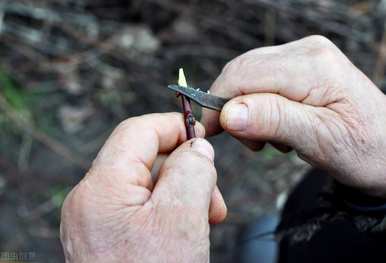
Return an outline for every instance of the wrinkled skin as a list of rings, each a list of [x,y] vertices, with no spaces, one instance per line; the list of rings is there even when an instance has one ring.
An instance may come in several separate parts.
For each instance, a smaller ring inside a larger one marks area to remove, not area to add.
[[[299,156],[311,164],[328,170],[341,183],[354,187],[370,195],[386,197],[386,102],[385,97],[377,87],[345,57],[333,43],[321,36],[313,36],[279,46],[261,48],[250,51],[236,58],[227,64],[211,88],[211,93],[221,96],[234,98],[224,106],[221,114],[205,111],[202,122],[206,126],[208,135],[216,134],[223,129],[253,149],[259,150],[267,140],[282,151],[296,150]]]
[[[116,128],[99,153],[88,173],[66,198],[62,211],[61,238],[67,262],[209,262],[209,223],[219,223],[226,217],[226,208],[221,194],[216,186],[216,171],[213,164],[214,152],[210,144],[202,138],[186,141],[184,123],[181,115],[176,113],[144,115],[126,120]],[[374,196],[386,197],[386,176],[384,169],[386,162],[386,104],[385,97],[370,80],[353,65],[329,40],[319,36],[314,36],[279,46],[261,48],[247,52],[228,63],[211,88],[211,93],[232,98],[225,106],[220,114],[210,111],[204,111],[202,122],[210,136],[225,130],[254,150],[260,150],[265,142],[269,142],[282,151],[296,150],[299,156],[314,165],[325,168],[339,181]],[[199,137],[204,137],[205,131],[203,126],[197,122],[196,132]],[[152,179],[151,173],[159,175],[157,180]],[[162,155],[165,162],[158,161]]]
[[[116,128],[99,153],[87,175],[68,195],[62,208],[61,239],[67,262],[209,262],[209,223],[219,223],[225,218],[226,208],[222,197],[216,185],[216,171],[213,164],[214,152],[212,147],[206,140],[199,138],[182,143],[186,140],[184,123],[181,114],[175,113],[151,114],[126,120]],[[151,176],[151,170],[158,155],[171,152],[158,171],[158,180],[154,182]],[[202,138],[205,132],[201,124],[197,123],[196,134]]]

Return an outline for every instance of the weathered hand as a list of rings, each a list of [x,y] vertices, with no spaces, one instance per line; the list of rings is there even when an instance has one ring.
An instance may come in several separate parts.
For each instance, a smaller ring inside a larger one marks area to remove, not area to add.
[[[126,120],[117,127],[100,151],[89,172],[67,197],[62,209],[61,238],[67,262],[209,262],[209,222],[217,223],[223,220],[226,214],[226,207],[216,184],[216,171],[213,164],[214,152],[210,144],[202,138],[193,139],[184,143],[175,149],[185,139],[185,130],[182,115],[176,113],[152,114]],[[172,152],[160,169],[157,182],[153,182],[151,170],[158,154]],[[205,132],[203,126],[197,122],[196,131],[198,136],[203,137]]]
[[[210,90],[212,94],[227,97],[235,97],[223,107],[220,117],[217,113],[205,111],[202,120],[209,135],[220,132],[222,128],[252,148],[259,149],[267,141],[294,148],[300,157],[312,164],[326,169],[342,183],[358,188],[371,195],[386,197],[386,98],[375,85],[347,59],[333,43],[321,36],[311,36],[285,45],[261,48],[250,51],[236,58],[226,65]]]

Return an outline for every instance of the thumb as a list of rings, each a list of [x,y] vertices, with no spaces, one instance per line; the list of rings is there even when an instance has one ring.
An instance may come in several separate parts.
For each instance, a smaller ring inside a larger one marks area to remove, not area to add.
[[[204,139],[198,138],[186,142],[180,146],[170,155],[161,168],[158,180],[152,194],[152,201],[160,205],[169,207],[171,206],[189,210],[193,209],[203,215],[207,218],[212,194],[215,188],[217,176],[213,162],[214,158],[214,151],[211,145]]]
[[[265,94],[253,94],[236,97],[225,105],[220,116],[220,123],[224,129],[235,137],[246,140],[259,141],[271,141],[291,146],[298,149],[301,145],[309,144],[311,139],[315,139],[312,118],[315,109],[311,106],[292,101],[282,96],[275,94]]]

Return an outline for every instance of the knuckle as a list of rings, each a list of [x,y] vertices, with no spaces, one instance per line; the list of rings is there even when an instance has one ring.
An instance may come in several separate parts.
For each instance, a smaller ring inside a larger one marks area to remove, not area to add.
[[[282,123],[283,111],[281,104],[276,96],[272,96],[274,97],[270,97],[267,101],[268,107],[267,106],[268,111],[267,113],[268,121],[264,122],[268,125],[266,125],[267,133],[274,138],[278,139],[280,127]]]
[[[322,67],[324,70],[327,65],[330,70],[326,72],[333,72],[330,67],[335,67],[339,65],[341,58],[337,48],[334,43],[330,41],[330,40],[323,36],[315,35],[317,36],[312,36],[307,38],[307,45],[305,53],[310,59],[312,64],[316,67]]]
[[[282,125],[284,120],[283,121],[284,116],[285,118],[284,111],[281,101],[277,98],[271,100],[271,111],[275,121],[273,123],[271,128],[273,132],[273,136],[276,138],[281,139],[279,137]]]
[[[334,46],[333,42],[326,37],[322,35],[312,35],[310,36],[305,38],[305,39],[309,44],[314,45],[321,47],[329,47]]]
[[[227,87],[239,94],[242,86],[242,80],[243,82],[241,71],[242,73],[244,69],[248,68],[248,59],[243,55],[240,56],[235,58],[231,61],[227,63],[225,67],[224,67],[221,75],[223,80]]]
[[[336,53],[333,49],[325,47],[319,47],[313,51],[314,53],[314,58],[317,63],[322,63],[326,65],[332,65],[338,62],[337,54]]]
[[[241,94],[243,93],[243,90],[248,82],[247,78],[251,76],[245,72],[249,72],[251,68],[255,66],[256,59],[255,52],[249,51],[233,59],[226,64],[223,68],[219,78],[216,81],[215,89],[223,89],[226,87],[232,95]]]
[[[240,69],[244,64],[244,60],[245,60],[243,56],[238,56],[227,63],[224,67],[222,71],[222,74],[226,76],[234,76],[235,73],[240,70]]]
[[[156,117],[155,113],[154,116],[149,116],[152,114],[148,114],[146,115],[131,117],[122,121],[118,124],[114,130],[114,133],[117,134],[117,133],[120,134],[120,133],[124,134],[128,131],[134,129],[138,129],[141,127],[147,126],[146,125],[146,121],[147,121],[149,117]]]
[[[323,36],[311,36],[306,39],[307,41],[307,46],[308,52],[318,59],[322,59],[326,58],[331,59],[335,59],[337,55],[337,51],[336,53],[337,48],[334,43],[333,43],[327,38]]]
[[[250,132],[256,133],[257,136],[267,139],[279,139],[280,132],[280,128],[282,124],[283,120],[283,109],[280,101],[277,95],[270,95],[264,98],[260,103],[265,104],[260,106],[258,111],[256,107],[250,107],[253,111],[251,115],[252,117],[253,129],[254,130]],[[253,106],[253,101],[247,103]],[[260,109],[264,109],[263,113]]]

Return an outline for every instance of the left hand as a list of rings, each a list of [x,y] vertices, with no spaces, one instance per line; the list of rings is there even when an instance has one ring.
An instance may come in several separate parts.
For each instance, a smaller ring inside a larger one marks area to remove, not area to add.
[[[220,223],[226,216],[226,207],[216,184],[216,171],[213,164],[214,152],[212,147],[205,139],[197,138],[180,144],[186,140],[184,122],[180,113],[167,113],[165,114],[151,114],[126,120],[116,128],[99,153],[87,175],[68,195],[62,208],[61,239],[67,263],[74,262],[188,262],[209,262],[209,223]],[[172,152],[161,167],[157,181],[153,182],[151,172],[154,162],[159,154]],[[203,137],[205,132],[203,126],[197,122],[196,133],[199,137]]]

